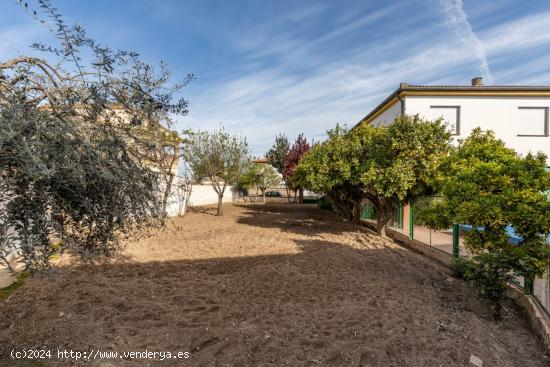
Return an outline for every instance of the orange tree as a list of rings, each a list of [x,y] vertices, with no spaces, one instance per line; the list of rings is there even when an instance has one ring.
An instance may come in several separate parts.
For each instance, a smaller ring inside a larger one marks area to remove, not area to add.
[[[432,121],[424,120],[416,116],[398,116],[391,124],[376,126],[364,124],[348,131],[339,127],[329,132],[329,139],[306,155],[300,164],[300,169],[305,171],[305,187],[313,191],[325,193],[331,199],[339,214],[345,218],[357,221],[360,215],[362,200],[367,199],[375,206],[377,214],[377,233],[384,235],[384,227],[392,217],[397,201],[411,202],[416,198],[431,192],[430,179],[437,171],[441,157],[449,152],[451,136],[442,120]]]
[[[466,247],[472,256],[470,261],[458,261],[458,270],[467,278],[475,281],[481,292],[489,301],[496,319],[500,318],[502,298],[514,274],[522,276],[528,280],[540,275],[545,271],[547,262],[547,248],[545,234],[550,233],[550,204],[546,191],[550,190],[550,173],[545,171],[546,158],[542,153],[521,157],[512,149],[506,147],[502,141],[496,138],[493,132],[476,129],[468,138],[461,142],[457,149],[444,160],[434,184],[444,197],[432,205],[424,214],[433,228],[445,228],[454,223],[470,224],[473,230],[466,232],[464,239]],[[508,233],[510,225],[522,240],[519,245],[510,243]]]

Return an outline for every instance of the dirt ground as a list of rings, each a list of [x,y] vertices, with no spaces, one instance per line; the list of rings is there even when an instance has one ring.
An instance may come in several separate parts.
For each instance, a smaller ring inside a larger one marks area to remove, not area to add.
[[[310,205],[269,203],[226,206],[224,217],[214,217],[214,209],[201,209],[176,220],[165,230],[149,238],[130,243],[126,250],[127,260],[96,266],[66,266],[45,277],[35,277],[0,304],[0,365],[23,366],[6,359],[13,348],[41,348],[89,351],[151,351],[190,352],[191,358],[159,362],[143,359],[98,361],[80,361],[78,365],[95,366],[467,366],[471,354],[481,357],[485,366],[549,366],[542,345],[530,330],[525,318],[513,303],[507,302],[505,320],[498,324],[493,321],[473,290],[462,281],[450,277],[421,256],[370,234],[366,229],[336,221],[332,214]],[[74,361],[64,360],[43,365],[76,365]]]

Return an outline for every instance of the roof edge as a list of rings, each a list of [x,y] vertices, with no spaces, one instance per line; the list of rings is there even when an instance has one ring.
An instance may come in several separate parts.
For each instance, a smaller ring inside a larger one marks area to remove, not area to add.
[[[416,95],[423,96],[442,96],[440,95],[454,96],[536,96],[550,97],[550,86],[423,86],[413,85],[406,83],[400,83],[399,87],[356,124],[355,127],[365,122],[369,123],[371,121],[395,102],[394,99],[399,99],[403,96],[412,96]]]

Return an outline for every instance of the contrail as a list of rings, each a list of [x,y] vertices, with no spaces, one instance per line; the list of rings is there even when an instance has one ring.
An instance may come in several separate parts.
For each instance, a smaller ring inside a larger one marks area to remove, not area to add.
[[[459,38],[465,43],[473,46],[477,57],[480,63],[480,70],[483,77],[489,84],[493,84],[493,80],[491,72],[489,68],[487,56],[485,48],[483,44],[479,39],[473,30],[466,13],[464,10],[463,1],[461,0],[440,0],[441,5],[448,25],[452,28]]]

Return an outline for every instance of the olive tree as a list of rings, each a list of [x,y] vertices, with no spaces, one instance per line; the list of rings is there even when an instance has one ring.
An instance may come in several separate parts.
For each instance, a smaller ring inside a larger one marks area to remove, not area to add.
[[[217,216],[223,216],[223,197],[227,186],[237,184],[239,176],[243,173],[244,168],[249,160],[248,145],[245,139],[235,135],[231,134],[223,128],[212,131],[186,131],[184,136],[183,151],[184,160],[189,164],[195,176],[200,178],[207,177],[210,181],[214,190],[218,196]]]
[[[429,225],[435,228],[446,228],[455,223],[472,225],[472,230],[465,233],[464,242],[471,255],[470,261],[459,263],[460,269],[468,279],[475,281],[483,294],[490,302],[495,318],[499,319],[501,315],[501,300],[514,274],[530,279],[540,276],[546,269],[547,261],[547,248],[545,234],[550,233],[550,203],[546,192],[550,189],[550,173],[545,171],[546,157],[541,153],[534,155],[519,156],[514,150],[509,148],[490,131],[483,131],[478,128],[466,139],[460,142],[459,147],[443,161],[434,185],[441,191],[442,199],[437,201],[423,214]],[[510,242],[508,232],[510,225],[522,240],[519,245]]]
[[[131,138],[131,143],[138,158],[142,163],[157,171],[161,180],[162,202],[162,210],[166,213],[168,199],[174,188],[173,186],[174,180],[177,176],[178,170],[182,156],[182,148],[181,150],[182,139],[175,130],[171,130],[160,124],[155,124],[148,123],[133,127],[128,131]],[[180,191],[182,184],[188,180],[177,179],[178,183],[176,191]],[[187,192],[185,188],[183,192]]]
[[[243,175],[243,178],[240,183],[248,188],[255,187],[260,190],[263,200],[265,204],[265,194],[267,189],[272,187],[276,187],[281,182],[281,178],[274,167],[268,164],[260,163],[252,163],[248,168]]]
[[[48,267],[51,253],[60,246],[89,259],[114,254],[120,246],[120,239],[135,234],[144,229],[162,224],[164,219],[159,171],[154,169],[144,159],[132,129],[139,126],[160,127],[168,114],[186,114],[188,102],[175,96],[192,76],[179,83],[170,84],[170,74],[163,63],[158,70],[140,60],[138,53],[111,49],[95,41],[79,26],[68,26],[48,0],[38,0],[41,9],[34,10],[38,19],[53,30],[59,42],[58,47],[34,43],[34,49],[48,53],[48,58],[22,57],[0,61],[0,206],[3,212],[0,235],[1,259],[5,258],[6,248],[16,248],[28,270],[36,270]]]

